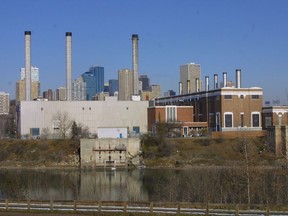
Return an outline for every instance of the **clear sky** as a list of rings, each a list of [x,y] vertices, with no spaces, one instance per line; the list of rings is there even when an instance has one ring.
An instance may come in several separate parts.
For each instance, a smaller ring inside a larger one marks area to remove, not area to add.
[[[264,100],[280,99],[282,104],[288,104],[288,84],[288,0],[282,0],[113,0],[0,0],[0,21],[1,25],[0,38],[0,91],[10,92],[11,98],[15,98],[15,82],[20,79],[20,68],[25,66],[24,51],[24,31],[31,31],[32,65],[40,68],[41,91],[66,85],[65,75],[66,71],[65,42],[65,32],[72,31],[72,67],[73,79],[89,69],[93,65],[99,65],[105,67],[105,82],[118,77],[117,73],[119,69],[132,68],[132,47],[131,34],[139,34],[139,74],[148,74],[151,84],[161,84],[162,92],[172,89],[178,93],[179,71],[180,65],[192,62],[201,64],[202,81],[205,76],[210,76],[210,86],[212,86],[214,73],[218,73],[220,80],[224,71],[228,72],[228,80],[235,81],[235,69],[240,68],[242,72],[242,87],[262,87],[264,92]]]

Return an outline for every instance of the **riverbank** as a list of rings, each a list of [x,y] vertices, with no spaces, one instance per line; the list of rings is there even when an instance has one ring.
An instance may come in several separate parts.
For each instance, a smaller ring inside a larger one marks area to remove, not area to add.
[[[160,151],[158,146],[151,144],[142,145],[143,155],[143,160],[147,168],[183,168],[207,166],[238,166],[246,163],[248,158],[250,165],[265,167],[283,166],[286,162],[285,157],[276,157],[273,151],[266,146],[264,140],[254,139],[248,140],[243,147],[243,141],[236,139],[212,139],[199,137],[200,138],[173,138],[165,140],[165,145]],[[80,152],[79,141],[75,140],[13,140],[0,140],[0,168],[30,168],[43,169],[55,168],[64,169],[78,169],[80,164]],[[245,156],[244,147],[247,147]]]

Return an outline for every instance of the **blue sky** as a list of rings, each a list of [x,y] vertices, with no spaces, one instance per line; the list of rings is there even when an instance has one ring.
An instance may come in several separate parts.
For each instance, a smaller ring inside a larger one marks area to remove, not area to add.
[[[131,34],[139,34],[139,74],[148,74],[151,84],[161,84],[162,92],[172,89],[178,92],[179,72],[179,66],[186,63],[193,62],[201,64],[202,80],[206,75],[210,76],[210,85],[212,86],[213,73],[218,73],[221,78],[224,71],[228,72],[228,79],[235,82],[235,68],[242,68],[242,87],[263,87],[265,100],[280,99],[282,104],[288,104],[288,98],[286,97],[288,72],[288,0],[151,0],[24,0],[1,0],[0,9],[1,32],[0,37],[0,70],[1,74],[0,91],[10,92],[11,98],[15,98],[15,82],[20,79],[20,68],[24,66],[24,31],[31,31],[32,57],[32,65],[39,67],[40,71],[41,90],[54,89],[60,86],[65,86],[65,32],[71,31],[73,35],[72,42],[72,62],[73,80],[93,65],[102,65],[105,69],[105,83],[110,79],[117,78],[118,69],[132,68],[132,49]]]

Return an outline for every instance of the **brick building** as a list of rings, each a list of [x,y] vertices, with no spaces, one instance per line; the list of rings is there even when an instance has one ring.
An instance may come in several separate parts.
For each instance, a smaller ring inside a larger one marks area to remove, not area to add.
[[[263,107],[262,110],[262,125],[263,129],[265,129],[270,126],[275,126],[288,125],[288,106],[271,106],[267,107]]]
[[[223,87],[219,87],[218,76],[214,76],[214,89],[209,91],[209,77],[205,77],[205,90],[188,94],[166,97],[157,98],[150,103],[150,107],[165,106],[189,106],[193,107],[193,117],[191,122],[197,123],[195,122],[207,123],[209,131],[213,132],[234,132],[232,133],[245,131],[245,133],[250,132],[256,136],[262,136],[262,124],[261,119],[262,104],[263,98],[262,100],[263,93],[262,88],[257,87],[247,88],[241,88],[241,81],[240,70],[236,69],[236,86],[228,87],[227,83],[227,73],[223,72]]]
[[[193,107],[191,106],[172,106],[169,105],[165,106],[152,106],[148,108],[148,131],[150,131],[155,132],[156,130],[157,123],[162,122],[168,123],[169,124],[173,127],[173,131],[179,133],[180,135],[187,136],[191,136],[197,132],[207,128],[207,123],[205,122],[194,122],[193,117]]]

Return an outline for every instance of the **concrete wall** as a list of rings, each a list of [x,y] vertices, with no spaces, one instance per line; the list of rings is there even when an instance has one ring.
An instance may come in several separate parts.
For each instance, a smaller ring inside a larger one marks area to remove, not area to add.
[[[30,133],[30,128],[40,128],[40,134],[44,128],[48,128],[51,133],[57,133],[53,126],[53,121],[57,112],[67,112],[71,120],[75,121],[78,125],[80,123],[87,127],[88,125],[90,133],[97,133],[97,127],[124,127],[128,128],[128,132],[132,132],[133,126],[140,126],[140,133],[147,132],[147,113],[148,101],[117,101],[115,96],[115,99],[109,99],[106,101],[25,101],[21,102],[20,113],[20,131],[22,136]]]
[[[107,139],[81,139],[80,149],[81,153],[81,167],[85,168],[89,168],[115,166],[125,167],[132,162],[135,166],[140,164],[139,156],[137,156],[140,152],[140,139],[136,138],[120,139],[105,138]]]

